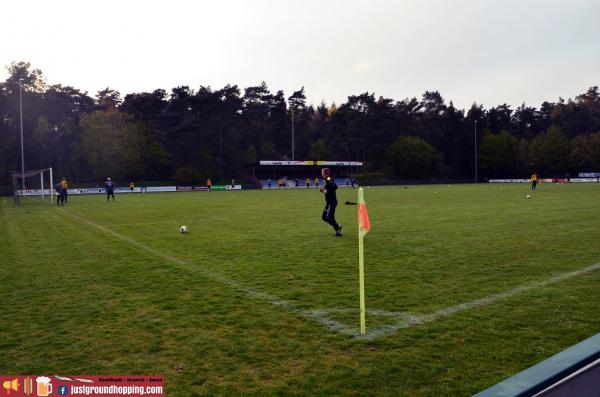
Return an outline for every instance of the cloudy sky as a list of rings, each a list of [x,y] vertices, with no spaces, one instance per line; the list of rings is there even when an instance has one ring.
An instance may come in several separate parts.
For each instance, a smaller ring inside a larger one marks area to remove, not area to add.
[[[596,0],[435,0],[295,0],[188,0],[106,0],[100,1],[29,0],[0,2],[0,65],[6,66],[15,61],[27,61],[44,72],[48,83],[73,86],[93,94],[108,86],[124,94],[185,85],[195,88],[205,84],[217,89],[229,83],[245,87],[265,81],[273,91],[283,89],[287,95],[304,85],[309,102],[344,102],[348,96],[367,91],[396,99],[422,95],[425,90],[439,90],[445,98],[463,109],[475,101],[489,107],[504,103],[517,106],[524,102],[535,107],[545,100],[573,97],[600,83],[600,1]],[[2,68],[0,81],[8,75]]]

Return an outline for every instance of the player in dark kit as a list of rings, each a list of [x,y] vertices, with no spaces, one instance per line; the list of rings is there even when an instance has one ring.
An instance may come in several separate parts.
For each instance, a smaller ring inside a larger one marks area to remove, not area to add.
[[[329,224],[334,228],[336,236],[342,236],[342,226],[338,225],[335,219],[335,211],[337,204],[337,199],[336,194],[337,186],[334,181],[329,172],[329,168],[323,168],[322,171],[322,176],[325,181],[325,187],[319,190],[325,194],[326,205],[323,211],[322,218],[325,222]]]
[[[114,192],[114,181],[112,181],[110,177],[108,177],[105,183],[105,189],[107,196],[107,203],[112,195],[113,202],[115,201]]]
[[[56,199],[56,205],[59,206],[61,202],[61,196],[62,192],[61,183],[59,182],[55,185]]]

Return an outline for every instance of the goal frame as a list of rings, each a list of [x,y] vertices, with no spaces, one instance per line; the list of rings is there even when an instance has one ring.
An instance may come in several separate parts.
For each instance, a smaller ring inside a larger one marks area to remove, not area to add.
[[[30,170],[23,172],[11,172],[12,182],[15,202],[15,206],[19,206],[21,202],[21,198],[27,196],[40,196],[43,201],[45,196],[49,196],[50,201],[50,205],[54,205],[55,193],[53,182],[53,168],[51,167],[37,170]],[[34,176],[39,174],[40,180],[40,189],[28,189],[25,182],[26,179]],[[47,180],[43,177],[47,174]],[[48,184],[46,189],[45,182]]]

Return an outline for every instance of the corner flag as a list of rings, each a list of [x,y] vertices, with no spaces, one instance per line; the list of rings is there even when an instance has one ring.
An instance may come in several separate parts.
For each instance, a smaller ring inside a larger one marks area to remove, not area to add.
[[[366,206],[364,199],[364,193],[363,188],[359,188],[358,193],[358,208],[359,252],[359,278],[360,300],[360,333],[363,337],[366,333],[365,314],[366,311],[365,306],[364,275],[364,252],[363,237],[369,232],[371,228]]]
[[[364,200],[364,193],[363,188],[359,188],[358,195],[358,218],[359,232],[364,236],[369,232],[371,228],[366,206]]]

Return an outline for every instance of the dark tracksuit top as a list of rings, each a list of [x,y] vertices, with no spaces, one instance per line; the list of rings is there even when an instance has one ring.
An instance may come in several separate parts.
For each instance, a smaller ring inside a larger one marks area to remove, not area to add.
[[[326,204],[322,216],[323,221],[329,224],[333,227],[335,231],[338,231],[340,227],[339,226],[335,219],[335,211],[337,204],[337,199],[336,194],[337,186],[330,175],[326,178],[325,189],[325,196]]]
[[[113,201],[115,200],[114,193],[114,183],[111,179],[111,181],[106,181],[105,184],[105,189],[107,196],[107,202],[112,195]]]

